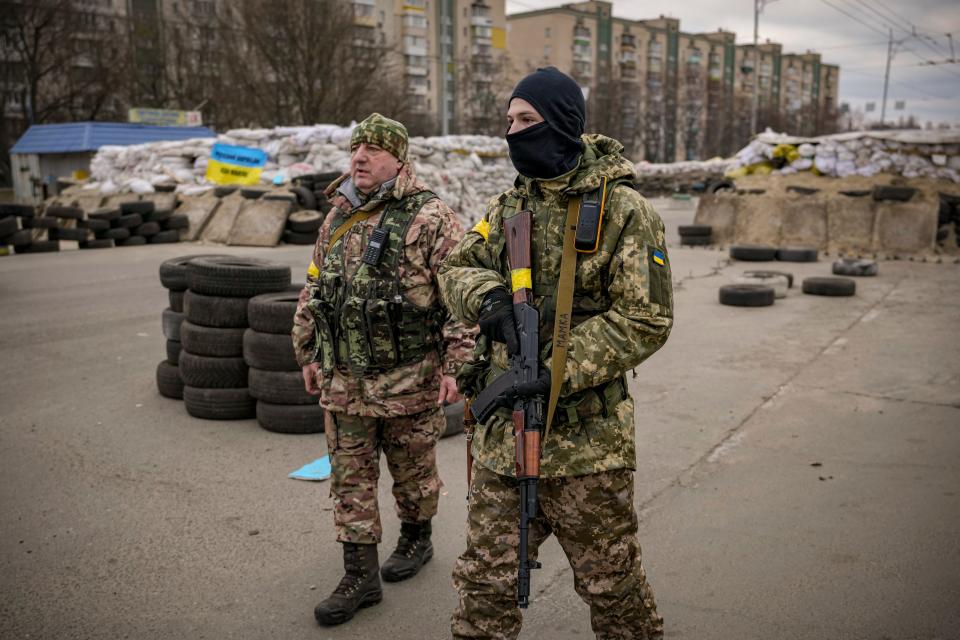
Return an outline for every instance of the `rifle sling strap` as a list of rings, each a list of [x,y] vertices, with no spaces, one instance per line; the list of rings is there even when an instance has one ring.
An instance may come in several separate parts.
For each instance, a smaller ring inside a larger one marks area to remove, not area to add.
[[[334,231],[326,247],[326,253],[329,253],[338,240],[344,236],[356,223],[367,219],[377,214],[383,209],[383,204],[368,211],[358,211],[352,215]]]
[[[555,318],[552,345],[551,382],[544,442],[549,434],[555,412],[564,375],[571,328],[574,281],[577,261],[577,252],[575,246],[575,240],[581,197],[571,197],[568,201],[563,241],[563,248],[556,300]]]

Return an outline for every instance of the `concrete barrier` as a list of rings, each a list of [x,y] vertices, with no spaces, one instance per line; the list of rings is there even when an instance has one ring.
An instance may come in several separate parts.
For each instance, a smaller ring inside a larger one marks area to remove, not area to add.
[[[219,206],[203,231],[201,237],[204,241],[224,244],[228,242],[232,230],[241,209],[254,201],[242,197],[238,191],[220,199]]]
[[[937,206],[929,203],[926,199],[915,196],[910,202],[877,202],[875,207],[876,211],[874,245],[879,251],[910,254],[932,252],[936,243],[937,221]]]
[[[862,254],[874,251],[874,221],[875,217],[874,202],[871,197],[851,197],[838,194],[828,199],[826,207],[828,227],[827,231],[828,241],[825,248],[832,252],[841,253]]]
[[[780,246],[798,246],[825,247],[828,239],[828,226],[827,205],[828,199],[818,194],[806,195],[788,193],[781,199],[782,215],[779,243]]]
[[[779,246],[781,233],[782,220],[784,215],[783,198],[765,194],[749,194],[736,196],[737,200],[734,240],[737,244],[754,244]]]
[[[712,227],[711,241],[716,244],[728,244],[733,242],[739,196],[729,193],[719,193],[715,194],[706,194],[700,197],[693,223],[708,225]]]

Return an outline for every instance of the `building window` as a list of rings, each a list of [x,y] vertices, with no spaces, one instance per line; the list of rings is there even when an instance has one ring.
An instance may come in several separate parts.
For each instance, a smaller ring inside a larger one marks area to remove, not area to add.
[[[545,27],[544,34],[545,38],[550,38],[551,36],[551,30],[548,26],[546,29]]]
[[[419,14],[407,14],[403,16],[403,24],[405,27],[422,28],[426,28],[428,24],[426,16]]]
[[[544,57],[550,57],[552,53],[552,46],[548,44],[549,45],[544,45]]]

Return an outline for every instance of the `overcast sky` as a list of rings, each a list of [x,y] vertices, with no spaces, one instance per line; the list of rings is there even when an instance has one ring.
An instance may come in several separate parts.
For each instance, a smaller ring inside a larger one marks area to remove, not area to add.
[[[879,120],[888,45],[887,28],[894,27],[894,41],[905,40],[897,46],[892,62],[886,117],[913,114],[921,121],[946,121],[960,125],[960,64],[927,65],[926,61],[943,61],[951,58],[950,45],[945,33],[953,33],[955,51],[960,57],[960,0],[776,0],[767,4],[760,16],[759,37],[782,43],[785,52],[802,53],[809,49],[821,53],[823,62],[840,65],[840,101],[862,109],[868,101],[876,103],[876,111],[867,117]],[[679,18],[681,30],[687,32],[713,31],[719,28],[735,32],[738,44],[751,43],[753,35],[753,0],[613,0],[613,15],[636,20],[664,15]],[[558,0],[506,0],[507,14],[561,5]],[[905,111],[893,110],[896,100],[906,100]],[[927,37],[910,37],[911,25]]]

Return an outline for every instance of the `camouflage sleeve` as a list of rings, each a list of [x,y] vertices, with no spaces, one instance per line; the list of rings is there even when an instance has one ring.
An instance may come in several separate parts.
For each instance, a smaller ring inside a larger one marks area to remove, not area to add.
[[[296,311],[293,320],[293,327],[291,333],[295,355],[299,365],[303,367],[315,361],[318,347],[315,336],[315,322],[313,316],[306,307],[306,303],[312,298],[319,276],[319,265],[323,264],[324,249],[329,238],[330,232],[330,221],[334,218],[332,209],[322,226],[313,252],[312,259],[307,269],[305,287],[301,290]]]
[[[610,309],[581,323],[572,330],[561,395],[568,395],[609,381],[646,360],[665,343],[673,325],[672,290],[671,276],[662,220],[650,204],[631,189],[622,187],[617,189],[609,205],[613,216],[624,216],[624,225],[615,246],[610,264],[610,292],[612,303]]]
[[[495,288],[507,285],[505,279],[498,271],[498,254],[495,250],[495,240],[491,235],[491,229],[499,228],[499,221],[494,219],[499,215],[499,200],[495,197],[487,205],[486,213],[472,230],[468,231],[442,264],[439,273],[440,288],[445,303],[453,315],[466,324],[471,326],[476,324],[480,305],[485,294]]]
[[[425,239],[429,267],[433,276],[434,282],[438,282],[438,273],[442,265],[458,243],[463,237],[463,230],[454,212],[442,201],[436,199],[425,205],[424,209],[431,208],[429,219],[430,232]],[[477,333],[476,327],[468,327],[451,315],[442,328],[442,335],[444,346],[443,371],[444,375],[454,375],[463,363],[470,359],[474,345],[474,340]]]

